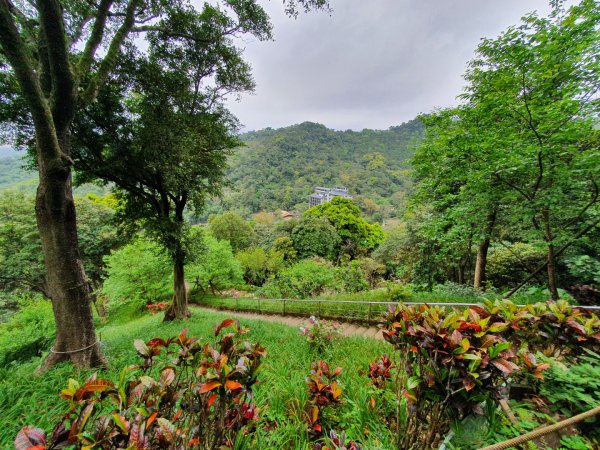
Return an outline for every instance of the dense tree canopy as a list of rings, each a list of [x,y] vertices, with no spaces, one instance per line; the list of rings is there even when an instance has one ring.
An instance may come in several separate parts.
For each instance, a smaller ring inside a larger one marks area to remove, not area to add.
[[[344,254],[353,257],[363,252],[376,248],[383,240],[383,231],[378,223],[370,224],[362,217],[360,209],[354,204],[352,200],[339,197],[334,197],[331,201],[315,206],[304,212],[307,217],[326,218],[336,231],[341,241],[340,255]]]
[[[422,118],[427,127],[425,137],[414,159],[418,183],[415,203],[432,209],[432,218],[427,225],[436,251],[456,260],[461,282],[465,281],[464,266],[474,244],[478,246],[474,285],[480,288],[485,277],[485,262],[493,231],[499,236],[543,244],[546,248],[547,283],[553,298],[557,298],[557,266],[559,254],[577,238],[592,229],[600,217],[598,207],[600,171],[599,134],[596,124],[599,112],[600,67],[597,56],[600,47],[598,1],[586,0],[564,11],[560,2],[554,5],[552,14],[547,19],[531,13],[520,26],[512,27],[495,39],[483,39],[466,75],[465,106],[439,111]],[[497,230],[500,221],[503,229]]]

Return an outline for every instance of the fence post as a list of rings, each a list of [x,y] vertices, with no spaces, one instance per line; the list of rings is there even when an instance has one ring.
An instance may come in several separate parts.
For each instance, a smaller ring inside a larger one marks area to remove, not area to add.
[[[368,326],[371,326],[371,321],[372,309],[372,305],[373,304],[369,303],[368,314]]]
[[[285,316],[286,312],[286,302],[284,298],[283,300],[283,313]]]
[[[321,315],[321,301],[318,301],[318,316],[320,319]]]

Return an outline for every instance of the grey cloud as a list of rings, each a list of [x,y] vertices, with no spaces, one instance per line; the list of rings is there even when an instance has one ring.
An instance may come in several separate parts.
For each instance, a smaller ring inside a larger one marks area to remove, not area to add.
[[[285,17],[279,0],[273,0],[265,5],[275,26],[275,42],[246,42],[246,56],[253,66],[257,87],[255,95],[243,97],[241,102],[230,102],[230,107],[247,129],[284,126],[308,120],[321,122],[330,127],[338,129],[386,128],[414,118],[417,114],[441,106],[456,104],[463,85],[462,75],[481,37],[494,37],[510,25],[517,24],[521,16],[533,10],[548,11],[548,2],[541,0],[332,0],[333,14],[311,13],[294,20]]]

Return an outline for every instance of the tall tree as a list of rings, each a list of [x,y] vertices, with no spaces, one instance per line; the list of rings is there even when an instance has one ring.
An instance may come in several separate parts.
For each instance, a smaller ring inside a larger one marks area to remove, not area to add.
[[[145,33],[152,39],[168,40],[173,48],[184,47],[193,42],[210,46],[215,37],[228,36],[261,30],[256,37],[263,39],[271,37],[267,13],[253,0],[232,0],[224,2],[224,8],[206,3],[201,11],[185,0],[164,2],[153,0],[101,0],[97,3],[80,0],[65,2],[57,0],[43,0],[16,5],[10,0],[0,0],[0,43],[1,93],[15,108],[14,120],[36,134],[34,144],[39,180],[36,202],[36,216],[42,242],[48,287],[52,300],[57,332],[53,351],[44,364],[46,368],[59,361],[69,360],[81,367],[103,364],[104,358],[98,344],[93,322],[88,288],[80,256],[71,183],[71,124],[78,112],[94,101],[113,70],[124,43],[134,34]],[[299,8],[324,7],[327,0],[290,0],[285,2],[290,13],[296,15]],[[190,27],[198,29],[198,23],[212,31],[210,38],[190,34]]]
[[[486,139],[486,130],[477,109],[470,105],[441,110],[421,117],[426,127],[425,135],[413,160],[417,184],[412,204],[429,204],[433,213],[430,226],[438,230],[438,242],[440,250],[445,253],[447,259],[456,261],[459,282],[466,283],[465,265],[471,258],[471,242],[477,246],[477,253],[473,277],[473,287],[481,290],[485,277],[487,254],[498,217],[504,187],[494,179],[494,166],[489,164],[495,149]]]
[[[253,87],[248,67],[231,44],[216,41],[210,48],[191,47],[175,50],[158,42],[152,42],[148,57],[128,57],[118,68],[110,86],[101,93],[98,101],[75,122],[73,137],[73,153],[78,173],[78,182],[99,181],[112,184],[123,205],[120,218],[130,224],[142,226],[147,234],[158,240],[170,256],[173,265],[174,293],[173,300],[165,316],[165,320],[182,319],[189,317],[184,267],[192,254],[184,212],[190,206],[199,212],[204,205],[205,197],[219,194],[230,149],[241,144],[234,134],[237,122],[220,103],[222,94],[247,90]],[[210,88],[201,88],[208,77],[212,80]]]
[[[522,206],[521,212],[512,216],[531,223],[535,232],[545,243],[547,250],[547,269],[548,287],[553,299],[558,298],[556,267],[556,245],[578,234],[594,216],[599,201],[600,157],[594,136],[599,132],[594,126],[600,112],[600,62],[598,55],[600,48],[600,3],[596,0],[584,0],[565,11],[561,2],[554,2],[553,12],[546,19],[533,14],[524,18],[520,26],[510,28],[495,39],[483,40],[466,76],[469,83],[464,98],[481,111],[481,116],[486,118],[486,136],[490,147],[496,149],[492,161],[496,181],[509,188]]]

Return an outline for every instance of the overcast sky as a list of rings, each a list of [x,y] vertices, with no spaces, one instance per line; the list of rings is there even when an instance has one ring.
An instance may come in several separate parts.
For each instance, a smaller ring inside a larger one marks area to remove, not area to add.
[[[509,26],[519,23],[519,18],[534,9],[545,14],[549,9],[547,0],[331,0],[333,14],[310,13],[295,20],[286,17],[280,0],[264,2],[274,25],[275,42],[245,41],[245,57],[252,64],[257,87],[254,95],[245,95],[240,102],[230,102],[229,106],[245,127],[245,131],[270,127],[275,128],[308,121],[320,122],[331,128],[360,130],[365,128],[384,129],[411,119],[421,112],[427,112],[433,108],[454,105],[463,85],[462,75],[481,37],[494,37]]]

